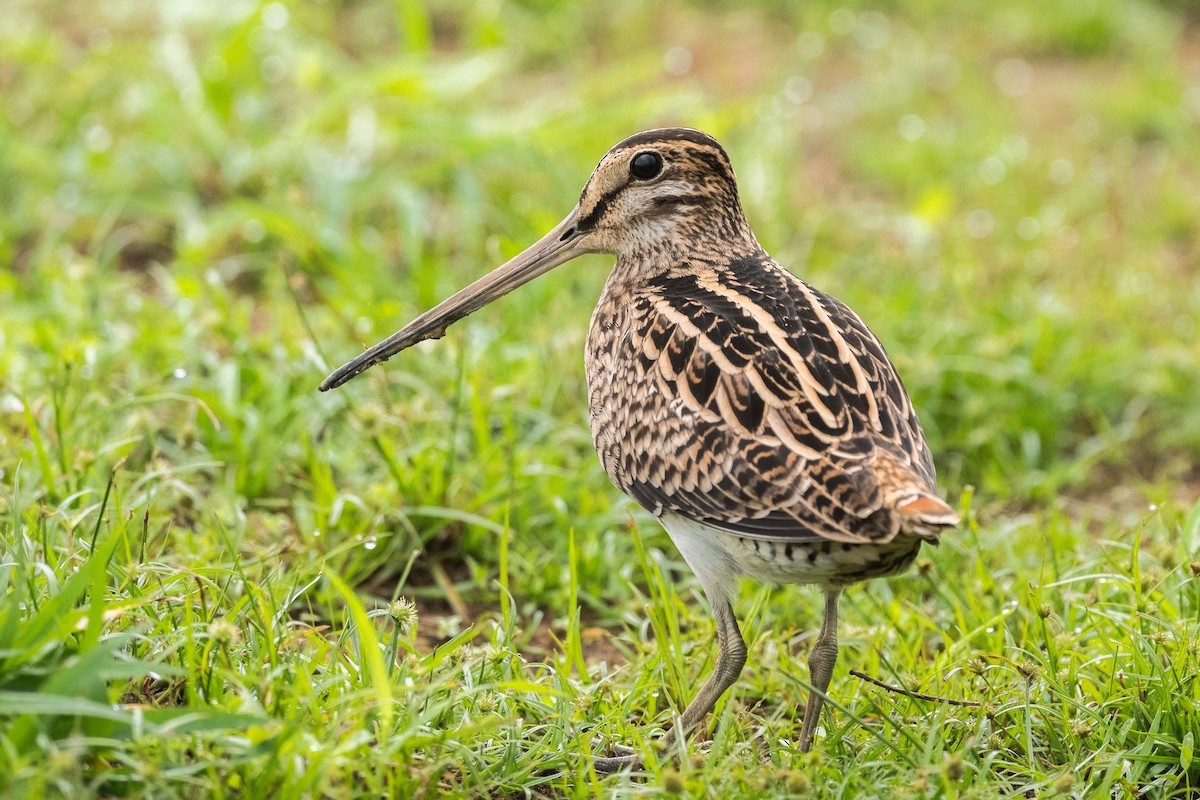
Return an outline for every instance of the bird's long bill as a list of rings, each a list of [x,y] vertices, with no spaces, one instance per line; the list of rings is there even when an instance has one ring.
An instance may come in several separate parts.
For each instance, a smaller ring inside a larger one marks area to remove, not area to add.
[[[319,386],[320,392],[336,388],[367,369],[424,340],[443,337],[448,326],[557,266],[585,252],[577,246],[577,228],[578,206],[563,221],[536,243],[509,261],[450,297],[386,339],[332,372]]]

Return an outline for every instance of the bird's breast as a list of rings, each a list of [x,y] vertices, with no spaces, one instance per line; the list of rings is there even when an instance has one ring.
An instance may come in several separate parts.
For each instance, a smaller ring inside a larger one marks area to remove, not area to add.
[[[592,316],[585,353],[585,369],[588,387],[589,420],[594,444],[601,462],[609,476],[619,487],[624,488],[620,475],[621,456],[629,448],[631,436],[629,421],[644,403],[644,395],[658,391],[652,386],[645,386],[646,371],[630,354],[629,336],[632,328],[628,295],[614,293],[606,289]]]
[[[690,432],[689,412],[678,403],[673,404],[658,381],[653,365],[634,345],[633,332],[645,325],[652,311],[648,299],[610,282],[593,314],[586,347],[585,364],[589,395],[589,414],[592,436],[600,461],[614,484],[641,501],[632,487],[638,483],[669,481],[680,465],[672,462],[670,454],[680,451]]]

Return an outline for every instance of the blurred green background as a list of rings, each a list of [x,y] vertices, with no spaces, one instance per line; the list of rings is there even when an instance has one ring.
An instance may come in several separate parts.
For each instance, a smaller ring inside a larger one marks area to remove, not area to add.
[[[540,236],[572,207],[594,164],[612,143],[641,128],[685,124],[717,135],[732,155],[748,216],[764,246],[787,268],[854,307],[888,346],[927,429],[946,496],[972,511],[972,537],[933,556],[952,593],[959,577],[986,568],[997,609],[1045,575],[1047,543],[1063,555],[1050,574],[1110,566],[1104,541],[1130,542],[1149,523],[1161,571],[1183,578],[1196,546],[1200,471],[1200,13],[1186,0],[1013,0],[1009,2],[552,2],[40,2],[7,0],[0,29],[0,546],[10,634],[58,597],[64,620],[91,619],[95,637],[54,625],[0,653],[2,691],[63,694],[44,683],[114,636],[121,646],[104,656],[183,671],[154,692],[130,689],[122,673],[75,693],[92,701],[252,711],[325,742],[347,733],[316,708],[304,721],[262,699],[284,686],[249,688],[257,664],[293,623],[337,652],[354,624],[326,571],[357,587],[371,618],[387,624],[386,601],[416,599],[415,653],[491,619],[493,644],[554,661],[585,676],[590,664],[631,662],[615,693],[662,678],[639,643],[655,564],[675,580],[697,655],[676,678],[682,694],[702,675],[711,631],[665,534],[606,481],[587,434],[582,353],[587,321],[610,264],[594,256],[557,270],[422,347],[325,396],[314,389],[326,372]],[[230,763],[180,778],[162,767],[196,742],[134,758],[140,739],[127,731],[106,744],[63,745],[73,727],[49,728],[10,697],[4,768],[39,791],[143,786],[168,795],[207,792],[267,757],[221,751]],[[393,774],[414,750],[363,769],[384,783],[352,778],[362,741],[303,780],[267,772],[266,786],[313,793],[415,790]],[[454,768],[432,756],[403,774],[430,790],[429,775],[454,774],[449,792],[528,796],[532,774]],[[811,622],[810,592],[756,593],[762,631]],[[68,578],[102,550],[96,541],[114,541],[104,584],[63,594]],[[1028,762],[1009,786],[1049,786],[1063,755],[1050,744],[1047,758]],[[905,610],[964,636],[972,627],[943,595],[942,606]],[[226,618],[238,628],[224,662],[208,660]],[[434,696],[454,693],[441,663],[423,663]],[[362,690],[350,718],[372,720],[374,693]],[[559,774],[552,797],[586,791]],[[281,630],[242,621],[254,605]],[[992,766],[970,762],[987,797]],[[651,555],[635,553],[630,527],[638,527]],[[907,766],[885,778],[911,790]],[[49,772],[39,759],[70,753]],[[623,721],[637,705],[606,710]],[[784,623],[770,607],[785,597]],[[424,718],[412,730],[443,729]]]

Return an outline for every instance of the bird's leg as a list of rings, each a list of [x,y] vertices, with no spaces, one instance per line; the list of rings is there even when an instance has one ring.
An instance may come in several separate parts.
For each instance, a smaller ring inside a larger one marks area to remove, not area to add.
[[[686,735],[712,710],[718,700],[737,680],[746,662],[747,648],[739,629],[730,603],[723,600],[713,605],[719,646],[716,664],[712,673],[698,694],[686,707],[677,724],[667,731],[657,744],[662,749],[668,748],[678,737]],[[598,772],[612,772],[627,767],[638,767],[642,758],[626,748],[620,748],[621,755],[595,759],[594,766]]]
[[[658,744],[664,749],[670,746],[677,737],[686,735],[712,710],[718,700],[738,679],[747,659],[747,647],[742,637],[730,604],[723,601],[714,605],[714,615],[716,623],[719,650],[716,663],[713,671],[706,683],[685,709],[677,725],[665,733]]]
[[[799,739],[799,747],[802,752],[808,752],[819,720],[824,700],[838,656],[837,622],[838,616],[838,602],[842,589],[825,589],[824,596],[825,603],[823,624],[810,653],[808,661],[810,672],[811,689],[806,707]]]

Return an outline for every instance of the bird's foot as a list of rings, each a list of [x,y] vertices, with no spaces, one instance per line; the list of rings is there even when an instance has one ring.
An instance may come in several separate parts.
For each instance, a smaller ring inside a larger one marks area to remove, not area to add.
[[[597,772],[607,774],[613,773],[628,769],[639,769],[642,765],[642,759],[633,748],[615,743],[609,745],[609,749],[616,755],[597,757],[593,759],[593,765]],[[605,744],[599,736],[591,741],[593,748],[600,748]]]
[[[640,769],[644,764],[643,759],[634,748],[612,742],[607,748],[615,754],[611,756],[596,757],[593,762],[598,773],[612,773],[627,769]],[[669,734],[654,742],[653,746],[660,756],[666,754],[670,748],[673,738]],[[709,750],[713,744],[713,740],[707,740],[697,744],[695,756],[702,758],[707,755]],[[590,742],[593,748],[601,750],[604,746],[604,740],[600,737],[596,737]]]

